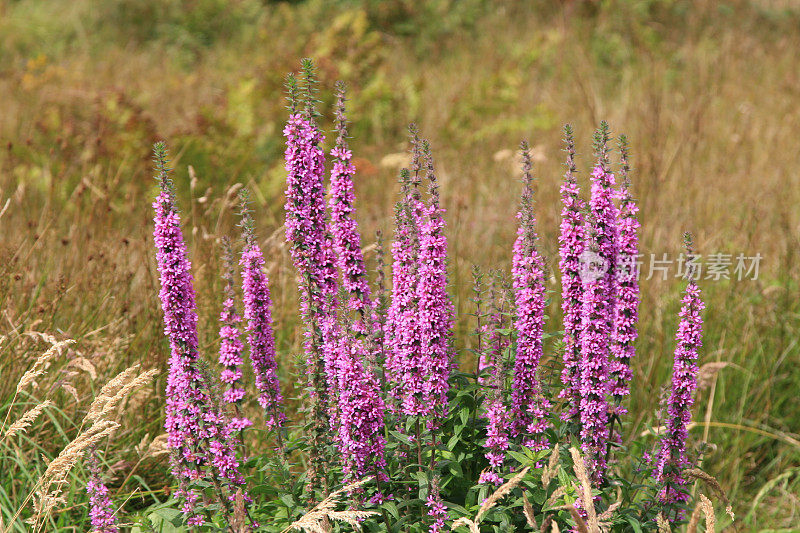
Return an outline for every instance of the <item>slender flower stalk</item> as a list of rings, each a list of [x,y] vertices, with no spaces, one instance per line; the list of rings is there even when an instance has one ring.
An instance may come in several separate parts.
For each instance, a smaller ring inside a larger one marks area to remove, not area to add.
[[[155,212],[154,242],[157,249],[157,261],[161,285],[160,297],[164,315],[165,333],[170,341],[171,353],[166,392],[166,425],[168,444],[173,453],[173,474],[179,481],[179,496],[184,502],[183,511],[188,514],[190,525],[202,524],[205,520],[194,510],[200,494],[190,485],[201,479],[209,477],[214,481],[220,501],[228,506],[227,495],[223,494],[217,480],[223,480],[227,486],[238,487],[245,482],[238,470],[239,462],[235,453],[235,440],[230,437],[228,423],[209,395],[207,379],[199,368],[195,296],[191,267],[180,227],[180,218],[175,207],[173,189],[168,174],[166,149],[163,143],[156,143],[154,151],[161,191],[153,205]]]
[[[587,455],[587,461],[594,483],[601,483],[605,474],[607,445],[609,437],[609,409],[607,397],[609,390],[609,356],[615,304],[617,251],[617,209],[613,202],[614,175],[609,171],[608,146],[609,131],[606,123],[602,121],[594,140],[597,163],[591,175],[591,196],[589,204],[589,240],[583,256],[583,267],[595,266],[583,275],[582,329],[580,333],[581,355],[581,392],[580,412],[582,448]]]
[[[279,449],[283,454],[282,431],[285,421],[285,415],[282,408],[283,399],[277,374],[277,362],[274,344],[273,323],[271,311],[272,304],[268,279],[264,269],[265,262],[262,252],[255,239],[253,219],[246,207],[246,196],[243,196],[241,214],[245,245],[240,261],[242,269],[242,285],[244,297],[244,314],[247,321],[247,339],[250,351],[250,360],[254,374],[256,387],[259,393],[258,403],[264,409],[267,429],[275,429]]]
[[[654,474],[660,488],[658,495],[663,514],[670,520],[679,520],[684,515],[681,506],[690,498],[687,488],[688,482],[681,472],[690,466],[685,454],[688,424],[691,420],[691,409],[694,402],[694,393],[697,387],[697,375],[699,370],[697,364],[698,350],[702,345],[702,320],[701,313],[705,307],[696,280],[689,278],[679,315],[680,321],[676,335],[677,345],[675,350],[671,392],[668,402],[666,430],[662,436]],[[691,235],[687,233],[684,237],[688,255],[693,256]]]
[[[444,232],[445,224],[429,145],[425,142],[423,146],[426,176],[430,184],[430,204],[424,209],[424,217],[419,230],[418,280],[416,290],[418,305],[416,316],[418,322],[419,358],[425,382],[423,392],[423,415],[431,417],[428,422],[429,429],[437,429],[447,413],[447,395],[449,388],[449,377],[454,366],[451,344],[454,308],[447,291],[447,241]]]
[[[333,166],[331,172],[331,190],[329,204],[331,215],[331,229],[334,245],[337,255],[337,265],[342,274],[344,289],[350,294],[349,307],[358,313],[359,317],[353,325],[359,333],[366,334],[369,328],[367,324],[372,304],[361,247],[361,238],[354,215],[353,176],[355,172],[355,167],[352,162],[352,153],[347,144],[347,124],[345,112],[345,86],[338,82],[337,87],[336,116],[336,143],[330,154],[333,160]]]
[[[487,405],[485,415],[487,422],[486,457],[489,462],[489,468],[481,473],[479,483],[493,484],[498,486],[502,484],[503,480],[499,473],[505,460],[506,452],[510,447],[509,434],[510,419],[506,402],[507,391],[504,355],[510,344],[509,338],[501,333],[503,326],[503,314],[498,310],[491,314],[487,325],[488,333],[487,350],[480,355],[484,364],[482,371],[488,371],[488,378],[480,378],[486,390],[486,401]]]
[[[335,368],[335,327],[337,280],[336,259],[325,213],[324,165],[325,157],[320,145],[324,138],[314,122],[315,86],[313,64],[308,60],[303,60],[304,85],[299,88],[291,75],[288,81],[291,114],[284,130],[286,140],[285,167],[287,173],[285,230],[291,256],[300,280],[301,314],[306,327],[305,336],[306,369],[312,394],[311,419],[312,430],[310,487],[315,488],[320,480],[325,481],[324,472],[325,468],[323,450],[331,417],[335,417],[336,404],[328,399],[336,397]],[[297,111],[299,104],[291,99],[298,94],[303,98],[303,111]]]
[[[632,377],[631,360],[635,355],[634,343],[638,335],[637,328],[639,297],[638,268],[638,232],[640,225],[637,219],[638,208],[630,193],[628,148],[625,136],[620,136],[621,172],[622,183],[619,192],[620,205],[619,212],[618,254],[619,258],[616,271],[616,302],[613,325],[611,350],[614,357],[610,364],[611,376],[611,394],[614,400],[614,412],[618,417],[628,411],[621,404],[625,397],[630,394],[630,384]]]
[[[545,300],[543,261],[537,249],[536,219],[533,210],[532,166],[528,144],[524,141],[521,146],[523,161],[524,186],[520,209],[517,215],[519,226],[513,252],[512,272],[516,312],[514,326],[517,333],[517,341],[511,402],[512,422],[512,435],[519,438],[523,445],[536,449],[547,448],[547,440],[544,434],[548,426],[547,417],[550,404],[543,394],[537,374],[543,350],[542,346]]]
[[[433,522],[429,528],[429,533],[439,533],[444,531],[445,520],[447,517],[447,508],[442,500],[440,492],[439,481],[435,475],[430,484],[429,493],[426,502],[428,510],[427,514],[433,518]]]
[[[235,414],[231,419],[229,424],[231,431],[241,431],[251,426],[252,422],[241,414],[241,404],[246,392],[242,387],[242,373],[241,366],[243,362],[242,356],[243,344],[240,339],[239,325],[241,318],[236,312],[235,304],[234,265],[233,253],[230,241],[224,237],[223,242],[223,257],[224,267],[223,278],[225,282],[223,309],[220,316],[221,328],[219,333],[221,341],[219,355],[219,363],[224,367],[219,379],[228,386],[223,394],[223,401],[232,406]]]
[[[119,530],[116,521],[116,511],[110,498],[108,489],[101,479],[99,461],[94,448],[88,451],[88,459],[89,478],[87,482],[86,489],[89,499],[90,510],[89,514],[92,526],[91,533],[117,533]]]
[[[609,328],[613,325],[614,310],[616,306],[617,280],[616,274],[619,261],[619,230],[618,226],[619,212],[614,202],[615,196],[615,178],[610,169],[608,142],[610,134],[607,123],[603,121],[594,136],[594,143],[597,162],[591,177],[591,195],[589,206],[592,219],[592,229],[595,233],[595,238],[597,245],[597,253],[604,265],[603,280],[605,287],[607,306],[606,311]]]
[[[564,126],[567,157],[566,162],[566,172],[561,187],[562,209],[559,242],[563,321],[564,333],[564,366],[561,377],[564,388],[559,395],[567,401],[562,418],[575,422],[579,422],[580,390],[580,363],[581,359],[580,336],[581,325],[583,285],[580,275],[581,259],[586,239],[584,213],[586,205],[579,195],[579,189],[575,175],[575,148],[572,127],[568,124]]]
[[[409,169],[402,169],[401,174],[402,197],[396,208],[395,219],[396,224],[394,241],[391,248],[393,256],[391,302],[387,312],[386,343],[387,349],[386,370],[393,402],[405,415],[413,416],[421,413],[422,375],[417,363],[417,358],[413,357],[416,334],[416,325],[415,314],[417,303],[416,297],[418,244],[418,225],[412,209],[413,196]]]
[[[385,261],[384,238],[381,230],[376,230],[376,290],[372,305],[373,326],[369,336],[370,341],[374,349],[369,361],[379,376],[379,382],[384,383],[386,374],[387,348],[387,314],[389,302],[386,286]]]

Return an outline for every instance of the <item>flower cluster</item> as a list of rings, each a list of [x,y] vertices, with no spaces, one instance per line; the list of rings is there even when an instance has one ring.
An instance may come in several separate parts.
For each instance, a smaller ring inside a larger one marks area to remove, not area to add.
[[[378,475],[382,481],[386,481],[384,451],[384,406],[379,385],[374,375],[364,368],[364,361],[367,355],[366,341],[347,335],[339,337],[337,362],[338,398],[339,411],[336,420],[337,445],[344,458],[344,470],[349,480],[356,480],[368,475]]]
[[[244,312],[247,323],[247,339],[250,349],[250,359],[255,378],[255,385],[259,393],[258,402],[265,412],[267,428],[274,428],[280,439],[280,432],[286,418],[282,410],[282,398],[277,373],[277,364],[275,354],[269,284],[264,268],[264,258],[258,245],[250,239],[242,254],[240,262],[242,269],[242,285],[244,297]]]
[[[209,394],[207,381],[198,364],[197,319],[192,274],[180,226],[180,218],[175,208],[171,184],[168,177],[166,163],[166,150],[163,143],[158,143],[155,150],[161,190],[153,205],[155,212],[154,242],[157,249],[157,261],[161,285],[160,295],[164,316],[165,332],[170,342],[171,352],[166,392],[166,417],[165,426],[168,436],[168,445],[173,452],[173,474],[181,483],[180,494],[184,501],[184,510],[191,515],[191,524],[202,524],[203,518],[195,513],[195,506],[198,496],[190,484],[208,475],[220,478],[233,486],[241,485],[244,481],[238,470],[239,464],[225,417],[216,407]]]
[[[225,242],[224,258],[225,268],[223,277],[225,281],[225,298],[220,318],[222,324],[219,334],[221,340],[219,354],[219,362],[223,368],[219,379],[228,386],[223,395],[223,400],[234,407],[236,415],[230,419],[230,430],[240,431],[253,425],[249,419],[241,415],[241,404],[246,392],[241,386],[242,374],[241,366],[243,362],[242,356],[243,346],[238,325],[242,320],[235,310],[234,269],[232,253],[230,242]]]
[[[306,114],[292,113],[284,129],[286,139],[285,166],[287,172],[285,232],[292,259],[298,274],[301,297],[301,313],[305,327],[306,370],[312,395],[311,416],[312,428],[310,485],[314,487],[324,468],[323,448],[327,429],[335,423],[337,404],[329,399],[336,397],[335,361],[336,299],[336,261],[334,248],[328,229],[325,210],[324,167],[324,153],[320,147],[323,137],[311,118],[312,112],[311,94],[313,82],[309,65],[306,78]]]
[[[352,153],[347,144],[347,124],[345,114],[345,93],[343,85],[338,85],[337,90],[336,117],[337,138],[335,146],[330,153],[333,160],[331,175],[329,207],[331,214],[331,231],[337,256],[337,264],[342,274],[344,289],[350,293],[349,307],[359,313],[359,318],[354,325],[359,332],[363,334],[367,332],[366,318],[372,306],[361,247],[361,240],[354,214],[353,176],[356,170],[352,162]]]
[[[430,205],[423,209],[424,217],[419,228],[419,251],[416,288],[417,308],[415,315],[417,324],[415,330],[420,345],[418,354],[419,362],[424,378],[422,401],[423,415],[433,417],[429,422],[433,429],[446,414],[448,381],[453,365],[451,345],[450,347],[454,309],[447,292],[447,242],[444,232],[443,210],[440,205],[433,163],[427,143],[424,147],[427,179],[430,183]]]
[[[92,528],[91,533],[117,533],[119,530],[116,523],[116,513],[111,500],[108,494],[108,489],[101,479],[100,474],[99,460],[96,455],[96,451],[93,449],[89,451],[88,464],[89,468],[89,478],[87,482],[86,489],[89,499],[90,510],[89,512]]]
[[[498,312],[494,312],[490,317],[488,328],[489,337],[487,350],[481,354],[482,366],[481,371],[489,371],[488,379],[484,379],[482,384],[487,390],[487,404],[485,415],[487,422],[486,457],[489,462],[489,469],[482,471],[478,482],[489,484],[500,485],[503,481],[502,477],[498,474],[505,460],[506,452],[509,448],[510,419],[506,403],[506,371],[504,359],[504,353],[509,346],[510,340],[500,332],[503,326],[502,315]]]
[[[559,395],[567,400],[567,406],[563,414],[564,419],[576,421],[579,417],[581,371],[580,366],[581,357],[580,336],[582,317],[583,284],[580,276],[581,258],[585,245],[585,223],[584,218],[585,202],[580,198],[575,173],[575,150],[572,126],[566,125],[564,129],[567,155],[566,172],[561,187],[562,208],[559,241],[562,304],[564,335],[563,369],[561,378],[564,387]]]
[[[585,249],[591,253],[584,257],[596,262],[596,275],[589,275],[584,279],[580,341],[581,349],[580,419],[582,448],[588,456],[587,462],[594,480],[599,483],[603,479],[606,463],[606,449],[609,436],[609,408],[607,396],[609,392],[609,349],[616,297],[616,278],[614,270],[617,260],[617,209],[614,203],[614,176],[608,169],[608,127],[604,121],[595,135],[597,163],[591,175],[591,191],[589,205],[588,241]]]
[[[401,200],[397,203],[390,302],[386,309],[380,275],[374,303],[365,268],[359,229],[354,217],[353,156],[348,146],[343,87],[337,87],[337,137],[331,155],[331,198],[325,199],[325,155],[315,119],[311,63],[305,63],[304,106],[299,111],[294,90],[290,116],[283,133],[286,136],[286,239],[299,280],[312,431],[305,494],[314,501],[322,491],[332,495],[328,480],[351,482],[372,478],[377,482],[372,504],[392,499],[394,490],[424,491],[403,502],[403,510],[417,506],[415,519],[432,533],[444,531],[451,495],[473,490],[441,469],[486,464],[464,452],[464,440],[483,434],[483,425],[468,426],[483,416],[487,433],[483,451],[489,466],[480,473],[479,484],[500,486],[508,469],[515,470],[526,448],[540,452],[561,436],[580,440],[593,486],[605,492],[607,460],[613,460],[614,423],[626,412],[621,404],[630,391],[640,287],[622,261],[638,255],[637,207],[630,192],[627,144],[620,140],[622,187],[615,189],[615,175],[610,171],[607,124],[602,123],[595,137],[596,162],[590,176],[591,189],[588,203],[581,199],[576,175],[574,135],[566,126],[566,171],[561,187],[561,226],[558,234],[564,325],[563,424],[552,413],[550,384],[540,376],[545,355],[546,263],[539,249],[530,148],[521,144],[523,187],[509,281],[506,272],[498,276],[499,298],[491,285],[491,312],[482,308],[479,270],[475,268],[479,358],[474,398],[471,387],[451,394],[451,385],[472,377],[454,372],[454,305],[449,297],[446,226],[429,144],[411,127],[412,164],[401,171]],[[236,449],[241,443],[237,431],[252,425],[239,411],[244,397],[241,320],[236,311],[235,273],[230,247],[227,247],[219,363],[224,403],[234,405],[235,417],[228,419],[201,364],[191,267],[168,177],[163,145],[156,148],[161,191],[155,202],[155,239],[166,337],[170,340],[166,427],[178,492],[191,527],[205,523],[201,511],[245,515],[242,503],[252,501],[245,494]],[[688,496],[682,471],[690,464],[686,457],[687,426],[697,382],[703,303],[695,280],[689,280],[680,315],[667,426],[654,463],[650,463],[661,509],[670,520],[679,519]],[[297,452],[282,441],[288,435],[273,334],[272,304],[264,256],[254,237],[252,219],[243,201],[244,246],[240,260],[244,316],[259,405],[265,410],[266,429],[273,430],[284,461]],[[93,527],[100,533],[116,531],[107,489],[93,470],[89,489]],[[389,475],[410,469],[402,463],[415,452],[417,484]],[[450,403],[466,398],[458,417],[449,420]],[[588,519],[593,501],[577,501]],[[219,505],[206,505],[214,489],[220,496]],[[525,501],[527,514],[547,511]],[[580,463],[573,454],[576,475],[582,480]],[[454,428],[455,434],[442,440],[442,432]],[[559,454],[552,454],[548,478]],[[422,193],[421,180],[429,182],[429,190]],[[556,500],[552,493],[535,501]],[[342,305],[337,294],[341,273]],[[351,492],[365,494],[361,484]]]
[[[523,445],[536,449],[544,449],[548,445],[544,433],[548,427],[547,416],[550,405],[542,393],[537,373],[542,353],[542,340],[544,320],[545,296],[543,262],[536,246],[538,239],[535,227],[535,217],[533,212],[532,165],[527,143],[522,143],[524,187],[521,204],[517,217],[520,223],[513,251],[512,273],[516,311],[515,327],[517,338],[511,405],[513,419],[512,434],[521,438]]]
[[[435,478],[431,480],[430,488],[426,503],[428,510],[427,514],[432,517],[434,520],[429,529],[429,533],[439,533],[444,531],[444,522],[447,517],[447,508],[441,497],[438,479]]]
[[[635,355],[634,343],[638,335],[636,325],[638,317],[639,287],[634,265],[629,261],[619,260],[616,265],[616,302],[614,311],[611,349],[614,359],[610,362],[611,384],[611,394],[615,401],[613,408],[616,415],[619,416],[627,412],[620,402],[630,393],[630,383],[632,379],[631,360]],[[638,256],[638,232],[640,225],[637,219],[638,208],[630,193],[629,168],[626,140],[623,135],[620,140],[621,170],[622,181],[619,196],[618,257],[634,259]]]
[[[658,498],[668,517],[680,518],[680,511],[677,506],[687,501],[689,496],[686,490],[687,481],[683,476],[682,471],[689,466],[685,454],[687,434],[687,425],[691,419],[691,408],[694,402],[693,394],[697,387],[698,367],[696,363],[698,351],[702,344],[702,320],[701,313],[705,307],[696,281],[690,280],[687,285],[683,299],[678,330],[676,335],[677,345],[675,350],[671,392],[668,402],[666,429],[661,441],[654,474],[660,486]],[[687,247],[691,254],[691,238],[687,235]]]
[[[385,366],[388,378],[392,384],[392,394],[402,412],[408,415],[420,414],[421,408],[420,397],[423,389],[421,370],[416,367],[416,361],[413,355],[415,340],[416,277],[418,250],[418,226],[412,211],[412,196],[409,172],[404,168],[400,175],[403,186],[403,196],[396,209],[395,220],[395,237],[391,247],[393,257],[391,303],[387,313],[386,333],[388,350]]]

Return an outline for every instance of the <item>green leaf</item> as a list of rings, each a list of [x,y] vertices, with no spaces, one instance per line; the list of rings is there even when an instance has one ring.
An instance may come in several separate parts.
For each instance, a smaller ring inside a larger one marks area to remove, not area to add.
[[[381,506],[385,509],[396,519],[399,519],[400,515],[399,514],[399,510],[397,506],[394,502],[387,501]]]
[[[148,517],[154,529],[159,533],[182,533],[188,531],[183,525],[183,514],[176,509],[170,508],[159,508],[152,512]]]
[[[642,533],[642,529],[640,523],[634,518],[629,516],[628,521],[629,525],[631,526],[635,533]]]
[[[296,504],[292,495],[290,494],[285,494],[281,496],[280,495],[280,500],[284,503],[287,508],[293,508],[297,505]]]

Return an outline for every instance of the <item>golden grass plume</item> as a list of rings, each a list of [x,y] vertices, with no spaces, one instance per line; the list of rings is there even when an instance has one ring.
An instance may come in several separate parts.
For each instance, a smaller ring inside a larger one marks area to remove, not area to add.
[[[372,477],[368,477],[333,492],[308,512],[281,532],[286,533],[293,530],[304,531],[310,533],[327,533],[331,531],[329,521],[345,522],[359,530],[361,520],[380,514],[374,511],[336,511],[336,506],[340,503],[340,499],[344,494],[349,493],[368,482]]]

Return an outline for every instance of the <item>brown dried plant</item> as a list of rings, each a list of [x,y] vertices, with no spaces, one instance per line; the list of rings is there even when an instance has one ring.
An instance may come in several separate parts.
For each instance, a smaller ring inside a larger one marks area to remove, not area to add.
[[[360,530],[360,522],[364,519],[380,514],[374,511],[335,511],[336,507],[340,502],[340,498],[345,494],[349,494],[372,479],[368,477],[359,481],[346,486],[333,492],[303,516],[280,533],[286,533],[292,530],[304,531],[310,533],[328,533],[332,531],[330,521],[344,522]]]
[[[716,518],[712,502],[702,492],[699,496],[699,501],[692,513],[689,523],[688,522],[686,533],[696,533],[701,512],[705,515],[706,533],[715,533]]]
[[[112,435],[121,425],[117,422],[109,419],[109,415],[114,413],[126,397],[139,387],[152,380],[156,372],[152,370],[137,375],[138,364],[122,372],[103,387],[97,397],[92,403],[78,430],[78,435],[64,447],[56,457],[51,461],[11,520],[11,525],[0,529],[1,533],[7,533],[29,501],[33,500],[33,514],[27,521],[31,531],[41,531],[48,517],[55,507],[64,501],[62,493],[73,467],[84,457],[86,451],[96,446],[104,439]],[[43,334],[38,334],[44,339],[53,342],[50,350],[38,358],[31,369],[22,378],[23,385],[16,387],[18,391],[31,384],[47,370],[48,364],[63,347],[69,345],[72,341],[56,341]],[[0,443],[14,435],[24,431],[33,423],[43,410],[54,404],[49,400],[45,400],[25,413],[4,432]]]
[[[452,524],[451,530],[455,530],[457,527],[468,526],[471,532],[479,532],[479,525],[484,515],[492,508],[506,495],[521,484],[522,480],[531,467],[525,467],[511,479],[502,485],[483,502],[474,519],[475,520],[465,517],[460,518]]]

